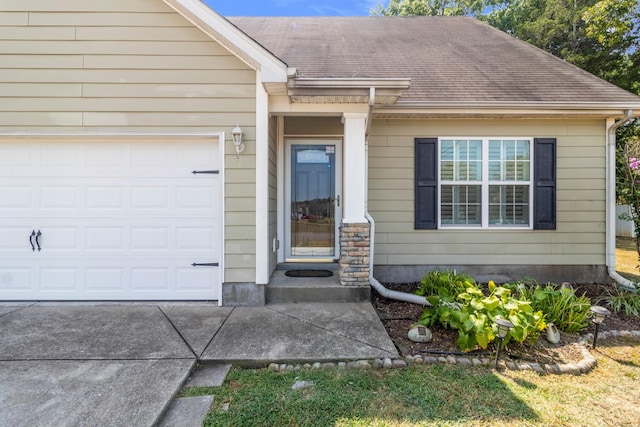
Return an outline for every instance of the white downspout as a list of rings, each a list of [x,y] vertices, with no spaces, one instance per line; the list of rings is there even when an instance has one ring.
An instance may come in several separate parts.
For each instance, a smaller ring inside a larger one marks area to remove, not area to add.
[[[385,298],[393,299],[427,306],[431,306],[424,296],[391,290],[383,286],[373,275],[374,259],[374,251],[375,243],[374,239],[375,231],[375,222],[370,214],[368,210],[368,165],[369,153],[368,138],[371,127],[372,119],[372,114],[375,103],[375,87],[370,87],[369,108],[365,139],[365,217],[370,224],[370,243],[369,266],[369,283],[379,294]]]
[[[633,117],[633,110],[625,110],[625,116],[621,119],[612,123],[608,126],[606,135],[607,141],[607,181],[606,204],[606,245],[608,274],[620,287],[629,290],[637,290],[640,286],[640,284],[634,282],[623,277],[615,270],[616,262],[615,249],[616,251],[616,226],[615,203],[616,181],[616,129],[630,121]]]

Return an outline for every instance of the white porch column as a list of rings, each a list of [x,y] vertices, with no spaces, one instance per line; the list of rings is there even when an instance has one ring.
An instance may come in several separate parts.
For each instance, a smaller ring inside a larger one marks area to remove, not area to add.
[[[343,212],[343,217],[342,222],[347,224],[360,223],[367,223],[365,215],[366,185],[366,163],[365,140],[367,113],[343,113],[344,133],[345,138],[344,145],[343,168],[343,195],[342,200]]]
[[[268,104],[268,96],[261,82],[260,73],[257,71],[256,88],[256,190],[256,264],[256,284],[260,285],[268,283],[270,274],[269,267],[269,255],[271,251],[269,241],[269,180],[268,176],[269,154],[269,127]]]

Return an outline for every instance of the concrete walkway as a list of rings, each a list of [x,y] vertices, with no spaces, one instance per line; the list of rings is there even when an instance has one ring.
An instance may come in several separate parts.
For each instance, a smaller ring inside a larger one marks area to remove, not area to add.
[[[245,366],[265,366],[272,362],[334,361],[396,357],[397,351],[369,303],[303,304],[285,304],[254,308],[228,308],[206,303],[1,303],[0,313],[0,425],[23,426],[146,426],[158,423],[174,398],[193,371],[198,361],[239,364]]]

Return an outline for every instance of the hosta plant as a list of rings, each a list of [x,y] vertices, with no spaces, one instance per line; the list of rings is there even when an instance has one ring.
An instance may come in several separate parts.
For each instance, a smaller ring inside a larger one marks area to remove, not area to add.
[[[484,349],[495,340],[497,331],[496,318],[508,319],[514,326],[505,339],[505,344],[511,340],[522,343],[527,340],[533,342],[539,337],[539,333],[546,327],[542,312],[533,310],[530,301],[513,297],[510,289],[497,285],[491,280],[488,285],[488,291],[489,295],[485,295],[478,285],[466,276],[461,277],[452,272],[431,272],[427,281],[440,284],[433,289],[437,294],[428,295],[427,299],[433,306],[425,309],[418,323],[427,326],[439,323],[445,327],[458,330],[459,336],[457,344],[459,348],[465,351],[472,351],[478,346]],[[466,285],[461,292],[455,293],[461,289],[461,284]],[[452,283],[446,284],[446,280]]]

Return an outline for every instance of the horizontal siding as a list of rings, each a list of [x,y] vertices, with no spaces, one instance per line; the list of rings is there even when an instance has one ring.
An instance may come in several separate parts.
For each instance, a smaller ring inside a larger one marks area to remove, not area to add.
[[[141,132],[225,132],[226,170],[225,182],[226,200],[225,245],[229,250],[225,266],[225,282],[255,282],[255,115],[256,73],[160,0],[2,0],[0,15],[0,132],[109,132],[118,131]],[[243,129],[247,151],[237,160],[229,133],[237,124]]]
[[[36,26],[62,26],[85,27],[97,26],[108,27],[188,27],[183,17],[171,11],[166,10],[156,13],[151,12],[137,13],[135,11],[125,12],[80,12],[78,8],[72,13],[52,13],[36,12],[24,13],[29,25]]]
[[[110,55],[161,55],[165,54],[176,56],[205,55],[222,56],[229,54],[223,47],[209,41],[188,42],[183,41],[109,41],[43,40],[0,40],[0,52],[10,54],[41,54],[45,52],[49,54]]]
[[[601,120],[470,120],[374,120],[369,140],[369,208],[376,222],[375,264],[471,265],[498,264],[525,265],[529,264],[550,265],[602,265],[605,261],[605,122]],[[414,230],[414,138],[439,136],[556,137],[558,142],[557,159],[557,230],[542,231],[500,230]]]
[[[17,11],[64,12],[140,12],[144,13],[151,12],[159,12],[166,13],[168,9],[164,2],[156,1],[114,0],[105,1],[93,0],[57,0],[53,1],[31,0],[2,0],[2,11]]]

